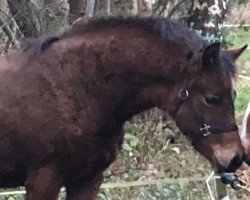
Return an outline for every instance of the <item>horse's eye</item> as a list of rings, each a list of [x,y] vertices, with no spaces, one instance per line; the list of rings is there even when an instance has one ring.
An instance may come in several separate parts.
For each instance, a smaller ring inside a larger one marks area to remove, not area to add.
[[[204,99],[205,104],[208,106],[214,106],[219,104],[220,102],[221,104],[221,98],[220,98],[216,96],[206,96]]]

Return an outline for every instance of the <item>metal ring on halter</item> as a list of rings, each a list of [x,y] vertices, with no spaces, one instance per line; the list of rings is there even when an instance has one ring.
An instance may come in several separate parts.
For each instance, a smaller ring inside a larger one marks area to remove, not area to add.
[[[188,90],[181,90],[179,93],[179,98],[183,100],[186,100],[188,98],[189,94]]]
[[[199,130],[200,128],[200,131],[204,137],[206,137],[211,134],[210,130],[211,126],[206,124],[202,124],[204,125],[200,126]]]

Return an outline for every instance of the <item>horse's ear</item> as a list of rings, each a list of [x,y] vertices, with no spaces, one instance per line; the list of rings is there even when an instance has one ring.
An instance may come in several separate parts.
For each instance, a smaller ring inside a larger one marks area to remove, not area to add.
[[[220,43],[216,42],[217,43],[213,43],[206,47],[203,53],[202,59],[203,67],[206,69],[212,69],[214,65],[215,66],[218,62],[219,55],[220,49]]]
[[[235,60],[241,55],[248,46],[249,45],[244,45],[243,47],[235,49],[227,50],[227,53]]]

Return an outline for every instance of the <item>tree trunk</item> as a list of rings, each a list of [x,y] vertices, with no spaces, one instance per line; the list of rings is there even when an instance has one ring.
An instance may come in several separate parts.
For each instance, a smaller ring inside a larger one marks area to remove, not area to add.
[[[86,8],[86,0],[69,0],[69,9],[70,7],[69,14],[69,20],[70,24],[71,24],[79,18],[84,17]]]
[[[40,24],[36,23],[36,19],[37,19],[36,13],[34,13],[34,9],[31,9],[31,6],[28,6],[32,3],[31,2],[30,0],[8,0],[8,3],[11,15],[15,17],[14,18],[24,36],[27,37],[35,37],[39,35],[40,28]]]
[[[9,6],[7,0],[0,0],[0,26],[2,27],[2,31],[0,35],[1,39],[0,45],[1,47],[0,52],[7,52],[11,47],[15,47],[19,46],[19,42],[23,36],[18,26],[15,21],[11,16]]]
[[[151,0],[138,0],[138,8],[139,14],[143,16],[147,16],[151,15],[152,10],[149,9],[151,8],[149,8],[151,4],[150,1]]]
[[[60,32],[65,29],[68,24],[67,16],[68,12],[68,5],[67,0],[8,0],[9,5],[12,16],[14,16],[17,23],[25,37],[38,37],[44,34],[55,34],[56,32]]]
[[[60,33],[61,32],[65,30],[65,29],[69,24],[68,19],[69,5],[67,0],[44,0],[43,16],[44,22],[44,32],[48,34]]]
[[[228,7],[228,1],[226,0],[193,0],[193,6],[189,13],[189,17],[186,20],[189,26],[196,30],[200,32],[202,36],[206,37],[209,40],[213,40],[220,39],[217,36],[219,30],[224,22],[226,13],[227,13]]]
[[[95,0],[87,0],[87,5],[85,15],[85,19],[87,19],[93,17],[94,14],[95,2],[96,4]]]
[[[152,12],[152,8],[155,1],[156,0],[143,0],[143,2],[145,6],[148,10]]]
[[[133,15],[137,15],[138,13],[138,0],[133,0],[133,6],[132,13]]]
[[[106,9],[106,15],[111,15],[111,0],[106,0],[105,11]]]

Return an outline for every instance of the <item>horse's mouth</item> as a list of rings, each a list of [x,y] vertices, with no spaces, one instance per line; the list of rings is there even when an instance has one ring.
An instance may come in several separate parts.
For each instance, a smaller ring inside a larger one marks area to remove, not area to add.
[[[213,165],[215,172],[220,174],[221,173],[233,173],[242,165],[243,161],[243,159],[239,156],[235,156],[226,166],[217,159],[215,157]]]
[[[245,156],[244,161],[249,167],[250,165],[250,156]]]
[[[222,173],[220,175],[221,177],[221,181],[225,184],[227,184],[231,185],[232,188],[236,190],[239,190],[241,188],[242,182],[238,179],[237,175],[234,174],[236,173]]]

